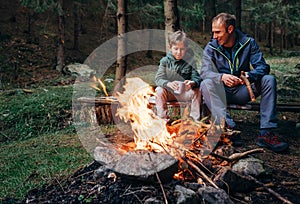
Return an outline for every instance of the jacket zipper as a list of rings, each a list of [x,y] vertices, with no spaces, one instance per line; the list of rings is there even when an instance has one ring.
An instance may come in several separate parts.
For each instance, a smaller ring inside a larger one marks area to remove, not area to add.
[[[218,52],[226,58],[229,64],[231,72],[231,74],[233,74],[234,68],[234,64],[229,60],[227,56],[216,48],[211,45],[210,46],[210,47]],[[233,61],[234,62],[235,62],[237,55],[242,48],[250,41],[250,38],[248,38],[248,39],[237,51],[234,56]]]

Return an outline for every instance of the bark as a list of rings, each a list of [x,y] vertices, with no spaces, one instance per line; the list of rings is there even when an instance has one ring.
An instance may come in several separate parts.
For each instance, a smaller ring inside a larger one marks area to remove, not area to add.
[[[242,13],[241,4],[241,0],[235,0],[235,7],[236,23],[236,27],[239,29],[241,29],[241,21]]]
[[[179,29],[179,15],[177,5],[177,0],[164,0],[164,7],[165,23],[165,27],[166,45],[166,52],[168,49],[168,45],[167,41],[168,37],[169,34],[174,32]]]
[[[74,25],[73,38],[73,49],[78,50],[79,48],[79,25],[78,8],[78,4],[79,4],[78,2],[74,2],[73,5],[74,5],[73,10]]]
[[[274,39],[274,23],[273,21],[269,23],[269,51],[271,55],[273,55],[273,51]]]
[[[205,6],[204,4],[205,10],[205,23],[204,21],[205,27],[205,31],[207,32],[211,32],[211,22],[213,17],[216,16],[216,0],[208,0],[210,1],[205,1]]]
[[[63,14],[58,14],[58,42],[57,55],[57,59],[56,70],[62,72],[64,65],[64,54],[65,30],[65,23],[64,14],[62,13]],[[63,0],[60,0],[58,3],[61,5],[63,5]],[[63,9],[63,6],[62,7]]]
[[[116,71],[115,86],[115,90],[121,91],[121,87],[122,87],[124,82],[125,82],[124,78],[126,73],[126,41],[125,37],[126,27],[126,0],[118,0],[117,22],[118,32],[118,37],[117,64]]]

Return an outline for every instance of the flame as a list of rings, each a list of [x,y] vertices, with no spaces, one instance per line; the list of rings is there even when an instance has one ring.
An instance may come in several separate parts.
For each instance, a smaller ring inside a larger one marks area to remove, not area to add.
[[[160,145],[172,143],[172,137],[167,130],[166,123],[163,119],[159,118],[152,110],[148,108],[149,99],[151,95],[155,95],[153,88],[148,84],[139,78],[127,78],[124,88],[125,91],[122,94],[118,92],[116,95],[117,100],[119,101],[122,107],[118,109],[116,115],[118,116],[126,122],[130,121],[132,129],[134,133],[134,141],[136,144],[136,149],[149,149],[159,151],[163,150]]]
[[[105,84],[99,79],[98,80],[99,83],[103,89],[104,92],[107,97],[108,95]]]
[[[92,79],[92,81],[97,82],[99,83],[102,88],[105,95],[108,96],[107,90],[105,85],[101,80],[96,78],[96,76],[93,76]],[[99,91],[102,90],[96,85],[98,84],[92,84],[89,86]]]

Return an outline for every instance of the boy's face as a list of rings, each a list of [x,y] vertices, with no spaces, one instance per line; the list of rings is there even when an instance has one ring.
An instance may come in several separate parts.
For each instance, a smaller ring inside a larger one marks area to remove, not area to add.
[[[175,59],[179,60],[183,58],[186,52],[186,47],[183,41],[179,41],[179,42],[175,44],[170,47],[170,50]]]

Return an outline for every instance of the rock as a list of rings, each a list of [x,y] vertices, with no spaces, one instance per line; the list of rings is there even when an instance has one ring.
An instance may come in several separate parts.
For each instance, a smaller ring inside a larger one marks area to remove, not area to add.
[[[200,203],[199,197],[198,196],[195,191],[192,190],[179,185],[176,185],[175,188],[175,192],[177,196],[177,204],[184,204],[188,203],[191,204],[196,203],[194,204]]]
[[[85,64],[75,63],[73,64],[71,64],[66,66],[63,71],[67,74],[73,75],[76,76],[85,77],[89,78],[91,75],[95,74],[95,70],[91,69],[88,65]]]
[[[234,171],[228,168],[223,168],[223,169],[219,171],[217,176],[214,179],[215,183],[221,188],[231,192],[247,192],[251,191],[256,187],[258,187],[254,180],[250,179],[250,178],[245,176],[240,173]]]
[[[233,202],[230,198],[228,194],[222,189],[218,189],[208,186],[200,188],[199,188],[197,192],[200,197],[204,200],[204,203],[211,204],[233,204]]]
[[[144,203],[145,204],[161,204],[165,203],[155,198],[151,197],[151,198],[146,199]]]
[[[99,168],[94,171],[94,175],[95,179],[103,177],[107,177],[109,173],[109,169],[104,166],[100,166]]]
[[[245,175],[258,176],[263,174],[266,173],[266,169],[264,167],[264,163],[263,161],[253,157],[249,157],[249,158],[242,159],[240,160],[232,166],[232,170],[235,171],[236,171]]]

